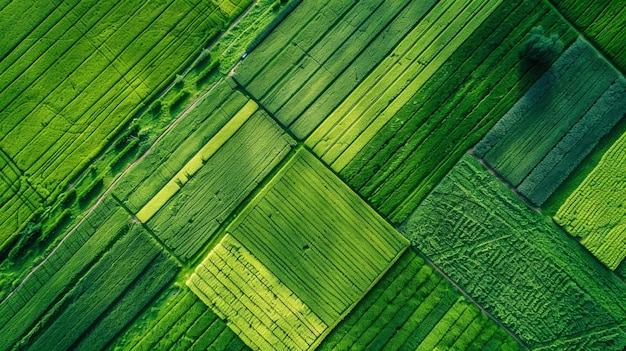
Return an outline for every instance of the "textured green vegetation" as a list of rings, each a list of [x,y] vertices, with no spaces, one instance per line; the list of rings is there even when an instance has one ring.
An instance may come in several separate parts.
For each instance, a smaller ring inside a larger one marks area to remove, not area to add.
[[[624,206],[626,206],[626,150],[626,133],[606,152],[597,166],[571,195],[557,212],[555,220],[573,235],[582,238],[581,243],[586,247],[601,261],[614,271],[626,257],[626,219],[624,215]]]
[[[370,0],[355,2],[336,0],[323,1],[305,1],[294,10],[245,60],[236,71],[236,79],[273,114],[299,138],[304,138],[315,128],[393,47],[432,6],[433,1],[414,2],[403,0],[399,2]]]
[[[550,0],[561,12],[571,22],[588,37],[596,43],[623,72],[626,70],[626,46],[623,45],[626,40],[626,9],[622,0]]]
[[[244,116],[249,115],[249,119],[226,140],[214,140],[223,136],[220,131],[207,145],[216,142],[221,146],[208,159],[200,158],[197,166],[187,164],[181,169],[183,173],[186,167],[199,168],[193,175],[186,173],[182,175],[187,181],[173,184],[181,189],[170,196],[166,202],[162,203],[159,210],[145,223],[155,234],[183,260],[188,260],[206,243],[232,213],[287,154],[293,145],[293,140],[274,122],[262,111],[250,111],[249,104],[242,108]],[[233,128],[229,123],[222,128]],[[232,120],[238,119],[237,114]],[[193,157],[189,162],[195,162]],[[148,202],[147,206],[154,205]]]
[[[180,288],[176,287],[166,290],[156,302],[139,317],[139,321],[115,342],[109,348],[113,350],[147,351],[152,350],[190,350],[197,351],[202,350],[229,351],[248,350],[245,345],[224,322],[187,288],[183,286]]]
[[[412,250],[407,250],[385,275],[355,307],[352,311],[329,335],[320,346],[319,350],[431,350],[435,349],[474,350],[516,350],[520,348],[518,344],[474,305],[466,301],[455,288]]]
[[[0,147],[9,157],[22,175],[40,192],[42,198],[53,202],[59,194],[104,148],[130,119],[188,62],[190,57],[219,32],[230,19],[250,1],[241,1],[235,7],[230,1],[160,0],[148,3],[83,0],[67,0],[59,4],[35,5],[33,1],[10,2],[0,10],[0,27],[12,29],[0,47]],[[15,237],[18,228],[23,227],[33,215],[25,210],[22,201],[37,202],[26,187],[14,196],[23,199],[8,201],[1,211],[18,220],[0,228],[2,241]],[[26,16],[30,17],[27,21],[18,20]]]
[[[252,201],[226,230],[250,252],[332,329],[380,277],[408,245],[407,240],[385,222],[354,193],[305,149],[300,149],[271,181]]]
[[[114,189],[114,193],[132,212],[137,213],[143,207],[166,185],[203,146],[207,144],[216,133],[248,102],[248,98],[235,90],[227,81],[215,85],[210,91],[194,108],[154,145],[153,149],[133,168],[123,177]],[[146,169],[154,170],[146,173]]]
[[[29,348],[33,349],[62,350],[74,347],[85,349],[101,348],[111,341],[176,274],[179,269],[149,237],[140,225],[131,223],[129,214],[108,197],[77,229],[71,231],[59,247],[0,304],[0,334],[4,335],[0,340],[0,350]]]
[[[223,319],[228,320],[228,324],[252,349],[273,350],[314,349],[329,330],[327,325],[287,287],[255,257],[233,237],[227,234],[199,265],[186,283],[194,293]]]
[[[439,52],[425,51],[425,61],[405,61],[418,55],[427,45],[417,45],[412,49],[418,53],[410,54],[412,45],[433,40],[437,46],[442,37],[407,36],[396,48],[397,53],[389,55],[318,129],[306,142],[323,159],[352,187],[382,213],[395,222],[401,222],[465,152],[513,105],[544,71],[543,67],[530,65],[521,58],[525,41],[533,27],[541,25],[549,32],[559,33],[566,44],[574,41],[574,33],[541,0],[514,1],[506,1],[493,8],[498,2],[485,2],[482,10],[463,27],[461,22],[456,24],[456,29],[461,31],[451,42],[457,49],[446,54],[448,46],[443,46]],[[437,15],[447,9],[451,11],[464,9],[458,3],[440,2],[429,11],[426,18]],[[431,23],[424,20],[415,26],[418,35],[419,28]],[[387,72],[395,74],[396,79],[386,79]],[[436,55],[429,64],[428,55]],[[474,6],[482,2],[472,2],[467,6]]]
[[[626,331],[620,328],[626,321],[626,285],[551,222],[523,202],[475,159],[467,154],[441,182],[410,217],[404,231],[415,245],[484,307],[532,348],[603,350],[622,350],[626,345]]]
[[[626,113],[626,81],[584,41],[578,39],[504,116],[476,146],[473,151],[488,163],[524,195],[537,205],[541,205],[597,144]]]
[[[43,196],[38,193],[29,182],[27,178],[22,176],[21,171],[8,155],[0,148],[0,252],[6,249],[9,243],[21,229],[22,224],[30,218],[40,209]],[[25,238],[23,232],[18,235],[17,241],[28,241],[32,238]],[[23,244],[18,246],[22,248]]]
[[[114,192],[155,234],[183,260],[188,260],[208,241],[221,225],[279,162],[287,155],[294,141],[252,101],[231,87],[226,80],[215,86],[171,131],[156,144],[152,151],[119,183]],[[144,169],[155,169],[151,174]]]

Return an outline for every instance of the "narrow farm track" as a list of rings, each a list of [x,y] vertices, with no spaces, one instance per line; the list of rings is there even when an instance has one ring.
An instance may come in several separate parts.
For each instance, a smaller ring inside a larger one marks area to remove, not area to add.
[[[453,280],[447,275],[432,261],[425,255],[420,252],[422,258],[443,277],[447,280],[464,296],[474,304],[485,314],[492,320],[500,327],[504,330],[526,350],[530,350],[515,334],[490,313],[472,297],[464,290]],[[414,247],[413,250],[420,251]]]
[[[24,282],[51,257],[66,240],[89,216],[102,202],[104,198],[108,195],[116,184],[132,169],[142,160],[148,155],[164,136],[168,133],[194,108],[208,95],[213,91],[214,87],[223,81],[223,77],[214,84],[214,85],[198,98],[170,124],[166,130],[157,137],[149,148],[137,159],[125,168],[107,188],[94,204],[83,215],[80,221],[74,225],[52,250],[47,254],[45,258],[34,267],[30,271],[21,281],[18,285],[13,288],[10,293],[5,296],[0,303],[5,303],[14,292],[24,285]],[[249,12],[252,7],[259,1],[254,0],[237,18],[233,20],[230,26],[216,37],[209,45],[206,49],[210,50],[223,36],[228,31],[241,21],[242,17]],[[94,164],[103,158],[105,154],[114,147],[111,145],[103,151],[91,162],[85,166],[85,171],[76,178],[79,179],[86,173],[89,166]],[[171,83],[159,97],[161,97],[172,89],[174,83]],[[185,74],[193,67],[194,62],[186,69]],[[70,189],[74,184],[69,184]],[[161,241],[157,240],[158,243],[162,245]],[[164,247],[168,253],[167,248]]]
[[[74,226],[45,257],[42,261],[35,266],[9,294],[7,294],[0,304],[4,303],[10,296],[24,284],[24,282],[52,256],[69,236],[73,234],[76,230],[103,201],[106,196],[110,193],[113,188],[125,175],[148,155],[163,137],[179,123],[194,108],[209,94],[213,91],[214,87],[224,79],[222,78],[212,87],[203,94],[181,113],[170,125],[153,143],[141,156],[132,163],[121,173],[115,179],[105,190],[95,203],[84,213],[80,221],[74,225]]]
[[[211,50],[224,35],[229,32],[232,28],[238,24],[241,20],[250,10],[253,7],[258,3],[258,0],[253,0],[248,6],[245,10],[232,21],[229,27],[224,30],[217,36],[211,42],[204,50]],[[172,81],[163,91],[157,98],[162,98],[166,94],[173,88],[176,83],[175,81]],[[197,59],[189,65],[182,75],[183,77],[187,75],[199,60]],[[231,71],[235,71],[234,70],[238,64],[231,68]]]

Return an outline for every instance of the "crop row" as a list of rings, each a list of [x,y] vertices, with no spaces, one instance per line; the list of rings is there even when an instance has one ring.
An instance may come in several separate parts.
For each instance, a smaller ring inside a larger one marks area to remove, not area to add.
[[[406,247],[407,241],[384,221],[355,194],[311,154],[304,149],[300,149],[296,154],[237,218],[227,230],[249,250],[317,314],[331,328],[363,296]]]
[[[211,139],[248,101],[246,97],[232,88],[228,82],[222,82],[213,87],[209,93],[182,119],[162,138],[158,141],[150,152],[141,161],[137,166],[133,168],[124,176],[113,190],[115,194],[132,212],[137,213],[166,185],[201,148],[208,143]],[[149,168],[153,172],[145,172]]]
[[[626,67],[626,49],[623,44],[626,39],[626,8],[624,8],[623,3],[617,0],[608,1],[596,0],[589,1],[577,0],[552,0],[557,8],[578,28],[588,37],[594,41],[616,64],[623,72]]]
[[[567,342],[575,336],[607,329],[613,329],[626,321],[626,306],[622,297],[626,292],[626,287],[608,270],[586,252],[554,224],[529,207],[470,155],[465,155],[409,218],[404,231],[416,246],[476,300],[531,348]],[[607,338],[602,345],[608,350],[622,348],[623,332],[615,338]]]
[[[4,336],[0,343],[0,350],[25,348],[59,350],[75,347],[89,350],[96,345],[103,347],[114,338],[173,277],[179,269],[152,241],[140,226],[130,224],[130,218],[124,210],[104,201],[101,209],[97,210],[78,228],[10,295],[0,304],[0,308],[5,311],[0,329]]]
[[[23,228],[24,224],[30,220],[40,207],[43,197],[39,194],[22,174],[19,168],[14,164],[9,156],[0,149],[0,252],[4,251],[12,240],[26,240],[27,238],[17,237],[19,228]]]
[[[475,153],[480,156],[522,193],[537,205],[541,205],[600,140],[616,124],[626,111],[625,82],[609,64],[600,58],[592,47],[582,40],[577,40],[502,118],[474,149]]]
[[[269,270],[232,236],[226,235],[197,268],[187,283],[193,291],[223,319],[227,319],[230,327],[253,349],[276,349],[280,350],[295,349],[310,349],[319,342],[320,337],[327,332],[328,326]]]
[[[137,351],[158,349],[163,350],[240,350],[247,349],[241,340],[227,327],[225,323],[188,289],[184,287],[180,288],[174,287],[163,292],[159,301],[155,303],[140,316],[140,321],[130,328],[116,341],[110,347],[114,349],[123,349]]]
[[[202,167],[241,127],[258,109],[258,105],[254,101],[250,100],[210,139],[210,141],[197,151],[197,152],[163,187],[154,197],[137,212],[137,218],[141,221],[145,223],[177,192],[199,171]]]
[[[2,91],[4,129],[2,145],[23,169],[31,173],[54,189],[77,170],[84,161],[100,149],[116,129],[136,111],[154,89],[158,88],[184,61],[187,53],[195,52],[198,46],[205,41],[204,34],[198,35],[193,28],[210,16],[211,11],[196,12],[191,4],[183,1],[140,6],[137,10],[126,4],[111,8],[111,2],[97,4],[85,12],[76,13],[79,25],[68,27],[69,13],[65,18],[63,35],[32,61],[21,59],[3,72],[3,82],[12,82]],[[118,31],[107,31],[103,24],[119,25]],[[178,35],[170,33],[177,26],[185,30]],[[160,65],[160,70],[148,69],[152,65]],[[99,141],[95,148],[93,139]],[[117,17],[120,12],[127,16]]]
[[[477,307],[468,303],[453,287],[418,256],[409,249],[396,263],[377,284],[325,340],[320,346],[321,350],[343,349],[360,350],[426,350],[451,348],[462,350],[506,349],[513,350],[518,349],[517,343],[494,323],[487,318]]]
[[[307,140],[307,144],[313,148],[314,152],[335,170],[340,171],[356,152],[369,142],[374,135],[388,122],[415,92],[419,90],[463,42],[482,22],[499,3],[498,1],[470,1],[440,2],[412,29],[394,49],[314,132]]]
[[[555,217],[557,222],[573,235],[582,238],[581,243],[612,270],[616,269],[626,256],[626,224],[623,214],[623,207],[626,201],[626,188],[623,175],[626,174],[626,165],[624,161],[626,157],[626,134],[623,134],[603,156],[599,163],[559,209]]]
[[[205,244],[232,213],[285,156],[291,149],[293,142],[287,134],[262,111],[257,111],[208,159],[202,159],[203,166],[189,179],[147,223],[148,227],[183,260],[189,259]],[[219,132],[215,137],[221,137]],[[229,127],[228,123],[224,128]]]
[[[375,119],[362,134],[355,127],[355,134],[346,133],[343,141],[352,145],[343,154],[346,159],[337,164],[340,176],[393,222],[400,222],[414,209],[416,205],[446,173],[463,153],[486,132],[543,72],[540,67],[530,67],[520,58],[524,40],[532,27],[541,24],[552,31],[563,34],[566,42],[573,41],[574,33],[543,2],[529,0],[517,2],[503,2],[474,31],[424,84],[418,81],[414,83],[421,87],[413,95],[406,96],[408,88],[394,100],[382,105],[391,115],[379,120]],[[359,138],[367,142],[360,143]],[[386,91],[382,88],[376,91]]]
[[[242,83],[251,94],[259,99],[282,123],[290,128],[298,138],[305,138],[341,101],[395,45],[431,7],[433,2],[384,2],[368,1],[351,4],[339,1],[328,1],[325,7],[321,4],[303,3],[269,36],[246,59],[236,73],[236,79]],[[324,13],[324,16],[316,16],[318,12]],[[313,9],[319,5],[323,9]]]

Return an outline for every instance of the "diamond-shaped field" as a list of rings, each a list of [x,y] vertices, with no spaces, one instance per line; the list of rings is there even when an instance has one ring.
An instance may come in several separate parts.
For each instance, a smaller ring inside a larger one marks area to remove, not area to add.
[[[303,336],[302,327],[309,331],[304,337],[307,344],[314,347],[338,323],[380,278],[408,246],[408,241],[386,222],[336,176],[307,150],[300,148],[269,183],[250,203],[227,230],[227,235],[197,268],[187,284],[209,305],[225,318],[233,329],[254,348],[264,344],[275,345],[272,340],[282,340],[284,348],[302,347],[297,340]],[[277,299],[281,306],[294,305],[291,311],[276,313]],[[299,321],[285,324],[283,318]],[[253,321],[249,320],[250,315],[257,318]]]

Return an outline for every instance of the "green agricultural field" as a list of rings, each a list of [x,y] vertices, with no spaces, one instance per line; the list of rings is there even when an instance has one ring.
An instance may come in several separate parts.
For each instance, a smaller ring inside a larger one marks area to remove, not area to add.
[[[521,347],[504,330],[500,328],[474,305],[470,303],[446,280],[412,250],[407,250],[403,255],[377,284],[325,340],[320,346],[320,350],[346,350],[350,349],[367,350],[431,350],[436,349],[475,350],[517,350]]]
[[[161,0],[142,1],[50,0],[0,0],[0,254],[0,351],[45,350],[215,350],[226,351],[253,350],[577,350],[620,351],[626,349],[626,214],[624,210],[626,162],[626,4],[619,0]]]
[[[138,351],[143,350],[147,351],[156,349],[191,350],[230,350],[235,351],[248,349],[245,345],[226,324],[193,293],[185,287],[175,286],[164,291],[157,301],[154,306],[143,312],[137,323],[111,345],[110,349],[120,349]]]
[[[475,147],[474,152],[482,158],[522,194],[537,205],[541,205],[571,172],[626,113],[626,79],[599,56],[591,46],[578,39],[499,121]]]
[[[316,346],[323,338],[354,306],[396,260],[408,245],[408,241],[381,218],[307,150],[300,148],[225,231],[228,233],[197,268],[187,284],[222,317],[228,320],[234,330],[253,348],[304,349]]]
[[[561,12],[570,21],[586,36],[595,42],[601,50],[607,54],[614,61],[616,65],[623,73],[626,68],[626,48],[624,45],[626,38],[626,32],[625,28],[626,20],[626,9],[622,1],[618,0],[591,0],[587,1],[575,0],[550,0]]]
[[[626,200],[626,164],[625,160],[626,134],[624,134],[604,155],[600,162],[584,181],[568,198],[556,214],[555,220],[570,233],[575,236],[582,238],[581,243],[611,269],[616,269],[626,256],[626,219],[624,215]]]
[[[194,0],[161,0],[149,2],[68,0],[59,2],[13,1],[4,5],[0,11],[0,25],[6,29],[0,48],[0,150],[19,174],[24,186],[9,179],[14,194],[7,201],[3,201],[0,228],[1,250],[33,216],[46,200],[52,202],[133,117],[138,114],[156,92],[166,86],[174,75],[250,1],[239,2],[236,6],[229,0],[206,1]]]
[[[0,350],[27,349],[65,350],[71,347],[81,349],[104,348],[144,308],[159,291],[173,279],[179,269],[174,260],[164,253],[141,226],[131,220],[130,215],[114,200],[109,197],[104,200],[80,225],[68,233],[61,244],[12,292],[1,301],[0,308]]]
[[[404,231],[416,247],[434,262],[466,291],[520,338],[525,344],[534,349],[547,349],[622,350],[626,345],[626,331],[622,329],[626,319],[626,285],[555,225],[541,214],[528,206],[486,169],[480,162],[466,154],[409,218]]]

